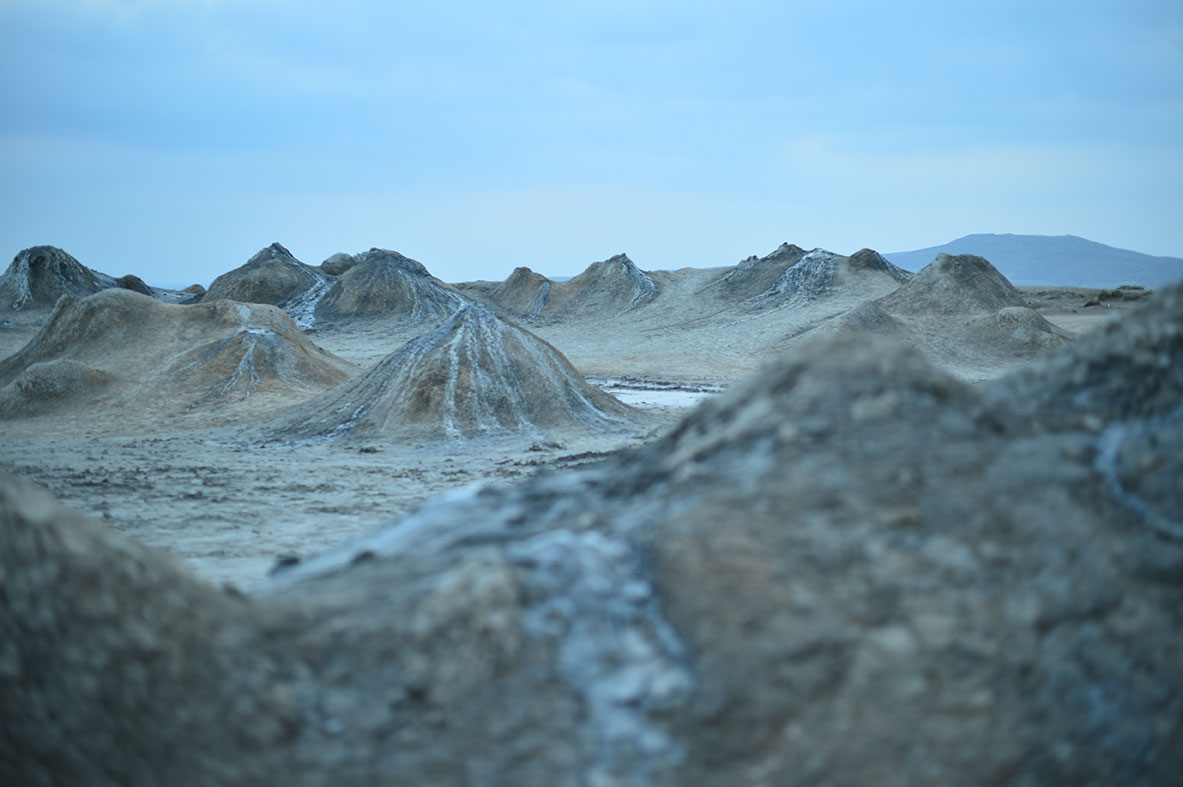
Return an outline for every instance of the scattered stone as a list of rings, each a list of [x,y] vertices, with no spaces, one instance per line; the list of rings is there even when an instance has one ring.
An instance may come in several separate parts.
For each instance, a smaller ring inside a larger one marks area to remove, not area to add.
[[[302,561],[299,555],[281,555],[276,561],[270,571],[271,575],[287,570],[297,565]]]
[[[358,260],[355,256],[345,253],[338,252],[325,259],[321,264],[321,269],[327,274],[334,276],[339,276],[352,267],[357,264]]]
[[[152,297],[156,295],[141,278],[132,274],[127,274],[115,280],[117,286],[121,288]]]

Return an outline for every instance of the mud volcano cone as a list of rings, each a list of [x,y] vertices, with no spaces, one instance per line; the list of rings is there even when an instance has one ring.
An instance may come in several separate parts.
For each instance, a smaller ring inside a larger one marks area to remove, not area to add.
[[[337,322],[360,318],[391,318],[408,325],[447,317],[463,306],[465,300],[429,273],[422,264],[397,252],[375,248],[356,256],[356,262],[344,272],[316,307],[316,319]]]
[[[798,262],[807,252],[794,244],[782,243],[775,251],[763,257],[751,256],[733,268],[717,282],[727,293],[741,299],[757,296],[769,290],[783,273]]]
[[[50,246],[35,246],[20,252],[0,278],[0,311],[13,311],[51,309],[62,295],[84,297],[104,289],[104,285],[95,274],[63,250]]]
[[[1027,306],[1019,292],[993,265],[983,258],[972,255],[953,256],[942,254],[898,289],[874,302],[878,310],[911,326],[914,338],[934,351],[934,357],[1006,358],[1032,357],[1065,344],[1070,335]]]
[[[527,267],[517,267],[507,279],[491,290],[487,296],[488,301],[509,314],[529,319],[536,317],[541,313],[549,299],[551,283],[547,278]]]
[[[595,317],[614,316],[642,307],[657,297],[659,289],[656,283],[624,253],[591,265],[582,273],[568,281],[555,283],[549,290],[548,302],[542,311],[542,315]]]
[[[578,428],[610,431],[634,426],[635,411],[588,384],[559,351],[524,329],[498,318],[488,306],[470,302],[436,329],[413,340],[357,378],[293,409],[275,435],[282,438],[405,435],[430,437],[465,436],[520,430]]]
[[[273,306],[222,301],[184,306],[167,304],[127,290],[111,288],[84,299],[66,298],[60,302],[44,327],[22,350],[0,363],[0,400],[7,404],[3,412],[10,417],[44,412],[52,405],[60,413],[73,415],[95,403],[95,393],[103,392],[103,404],[134,417],[181,413],[199,408],[211,409],[252,400],[252,408],[262,399],[289,405],[292,397],[307,398],[349,378],[355,367],[311,343],[287,315]]]
[[[296,259],[289,250],[277,242],[253,255],[246,264],[215,279],[208,290],[201,298],[202,303],[225,299],[248,303],[259,303],[277,305],[286,312],[303,328],[311,327],[313,310],[329,289],[333,281],[320,271]]]
[[[833,294],[858,292],[873,295],[891,291],[910,278],[911,274],[896,266],[871,249],[863,249],[848,257],[818,247],[802,256],[785,269],[768,288],[749,300],[756,304],[803,305]],[[767,258],[755,262],[762,264],[776,257],[791,258],[799,250],[794,247],[783,247]],[[741,274],[742,265],[728,276]]]
[[[986,259],[972,255],[941,255],[910,279],[907,284],[878,302],[888,312],[899,314],[956,314],[993,313],[1007,307],[1026,307],[1025,301],[1011,283]]]

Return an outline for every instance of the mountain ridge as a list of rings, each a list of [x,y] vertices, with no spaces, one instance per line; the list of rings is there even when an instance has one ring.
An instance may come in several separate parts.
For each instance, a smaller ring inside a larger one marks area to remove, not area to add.
[[[1126,284],[1155,288],[1183,279],[1183,258],[1150,255],[1110,246],[1075,235],[1035,235],[978,233],[964,236],[944,244],[915,250],[884,254],[888,260],[909,270],[919,270],[940,254],[972,254],[986,258],[1015,284],[1110,288]]]

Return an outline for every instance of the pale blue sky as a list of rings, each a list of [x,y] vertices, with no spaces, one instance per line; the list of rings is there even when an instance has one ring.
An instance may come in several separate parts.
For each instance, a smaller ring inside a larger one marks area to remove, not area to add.
[[[334,252],[382,246],[416,257],[444,280],[501,279],[519,264],[560,276],[624,250],[644,269],[727,265],[786,241],[848,253],[864,246],[895,251],[935,245],[972,232],[1071,234],[1146,253],[1183,256],[1183,2],[1168,0],[824,2],[441,2],[409,4],[363,0],[0,0],[0,252],[6,260],[30,244],[60,245],[90,266],[118,276],[131,271],[156,284],[206,283],[275,240],[312,265]]]

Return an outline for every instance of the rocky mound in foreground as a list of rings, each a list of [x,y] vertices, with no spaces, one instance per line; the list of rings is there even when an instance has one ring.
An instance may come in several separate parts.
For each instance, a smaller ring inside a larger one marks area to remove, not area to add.
[[[284,414],[274,436],[285,439],[354,437],[421,437],[470,436],[528,430],[586,429],[615,431],[634,427],[638,414],[605,393],[589,385],[558,351],[528,331],[498,318],[488,306],[470,302],[436,329],[413,340],[357,378]]]
[[[89,269],[63,250],[50,246],[38,246],[21,251],[0,278],[0,311],[32,311],[40,309],[52,309],[62,295],[84,297],[104,289],[106,285]]]
[[[980,389],[961,385],[904,347],[869,336],[805,344],[758,376],[701,407],[665,438],[599,464],[437,502],[356,543],[281,573],[249,599],[217,593],[160,556],[59,507],[12,479],[0,486],[0,633],[0,779],[6,783],[245,784],[736,785],[1171,784],[1183,767],[1183,675],[1176,664],[1183,645],[1183,539],[1159,528],[1147,511],[1179,521],[1170,504],[1182,455],[1183,288],[1176,288],[1016,379]]]
[[[354,263],[344,271],[317,305],[315,311],[317,321],[340,322],[360,318],[381,318],[394,320],[403,325],[412,325],[446,318],[461,308],[466,301],[445,284],[432,276],[422,264],[395,251],[374,248],[354,256]]]
[[[276,305],[285,311],[303,328],[312,326],[315,307],[332,285],[332,280],[319,270],[296,259],[293,254],[278,242],[255,253],[244,265],[216,278],[201,298],[204,303],[224,299],[242,302]]]
[[[548,290],[547,301],[540,313],[543,317],[584,318],[612,317],[642,307],[658,296],[659,288],[649,275],[639,269],[626,254],[618,254],[608,259],[592,264],[582,273],[566,281],[552,283]]]
[[[312,344],[286,314],[271,306],[224,301],[186,306],[164,304],[155,299],[122,289],[108,289],[84,299],[64,298],[39,333],[20,351],[0,363],[0,415],[9,418],[37,415],[75,416],[99,405],[132,421],[153,416],[222,408],[254,398],[252,404],[281,403],[318,393],[349,378],[354,369],[350,364]]]

